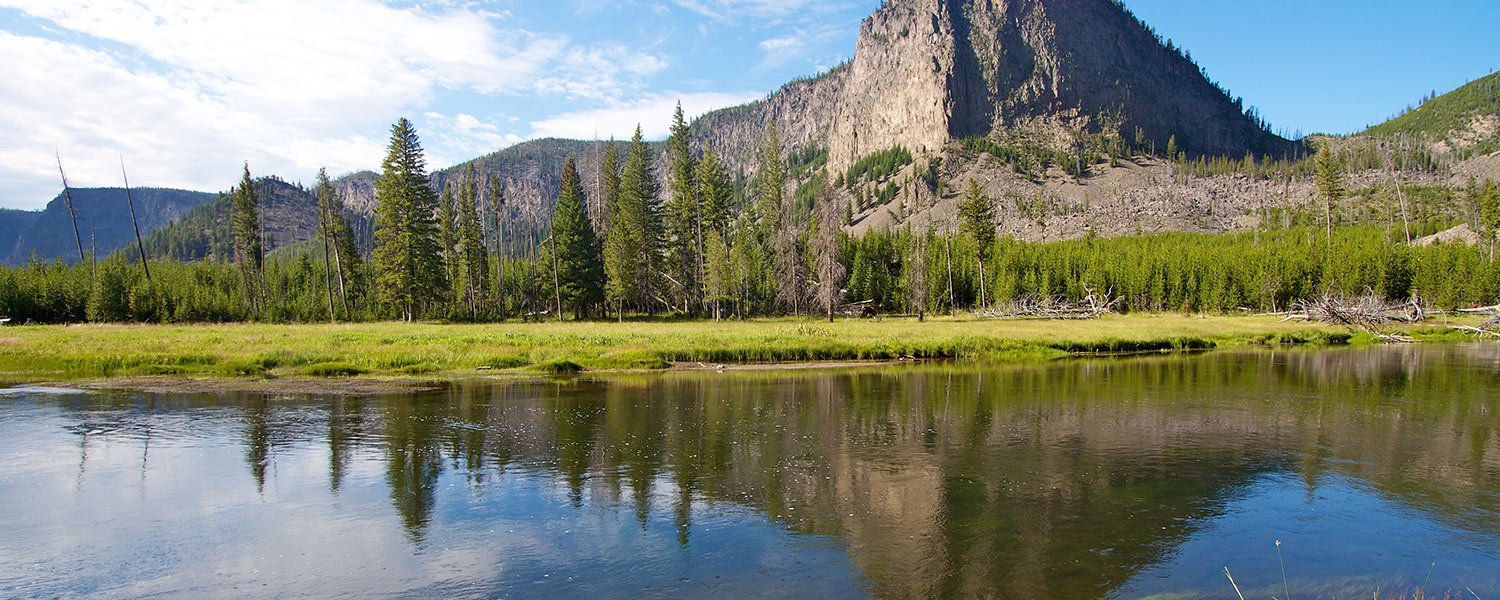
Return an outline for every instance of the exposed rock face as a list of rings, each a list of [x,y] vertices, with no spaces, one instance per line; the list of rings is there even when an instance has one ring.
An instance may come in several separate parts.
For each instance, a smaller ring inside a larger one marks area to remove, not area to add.
[[[749,169],[765,125],[776,124],[787,148],[825,146],[835,172],[869,154],[900,144],[917,153],[937,151],[950,140],[1041,124],[1090,131],[1111,130],[1132,138],[1137,127],[1161,148],[1175,135],[1180,148],[1196,154],[1243,156],[1247,151],[1281,157],[1295,145],[1263,130],[1189,60],[1162,45],[1146,27],[1111,0],[895,0],[863,21],[853,61],[817,79],[790,84],[764,101],[707,115],[694,124],[697,135],[721,151],[733,165]]]
[[[695,120],[690,127],[693,137],[703,146],[712,147],[731,170],[753,171],[766,127],[776,125],[783,149],[827,147],[829,139],[851,69],[848,63],[816,78],[796,81],[788,84],[764,100],[746,105],[724,109],[707,114]]]
[[[831,166],[838,172],[864,156],[900,144],[916,152],[939,150],[948,140],[957,108],[951,84],[970,84],[958,70],[958,52],[951,19],[945,17],[946,8],[941,0],[915,0],[892,3],[863,21],[854,58],[849,68],[848,84],[838,105],[827,141]]]

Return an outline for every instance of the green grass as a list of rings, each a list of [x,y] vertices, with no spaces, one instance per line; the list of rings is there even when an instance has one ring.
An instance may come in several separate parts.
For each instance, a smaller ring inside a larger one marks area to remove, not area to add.
[[[366,369],[348,363],[340,362],[331,362],[327,363],[321,363],[304,367],[302,371],[304,375],[315,377],[349,377],[364,374],[368,372]]]
[[[108,325],[11,327],[0,330],[0,381],[20,382],[149,375],[257,377],[294,376],[335,377],[362,375],[393,377],[460,375],[484,372],[575,372],[579,370],[646,370],[667,368],[676,362],[715,364],[887,360],[908,356],[929,359],[973,359],[1015,362],[1050,360],[1072,355],[1186,351],[1242,346],[1287,344],[1330,345],[1373,342],[1372,337],[1335,327],[1238,316],[1200,317],[1177,314],[1138,314],[1075,322],[949,319],[822,322],[804,319],[757,320],[746,322],[586,322],[482,325],[385,323],[321,325]],[[1461,335],[1439,326],[1406,328],[1406,333],[1424,341],[1463,339]]]

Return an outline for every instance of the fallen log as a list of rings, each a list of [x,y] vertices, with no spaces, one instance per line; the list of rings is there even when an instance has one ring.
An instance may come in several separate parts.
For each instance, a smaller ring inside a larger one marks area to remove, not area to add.
[[[1090,286],[1085,285],[1086,296],[1080,301],[1074,302],[1060,296],[1025,296],[997,306],[979,311],[978,315],[989,318],[1012,319],[1065,320],[1085,320],[1096,319],[1112,312],[1122,299],[1114,297],[1112,289],[1101,295]]]

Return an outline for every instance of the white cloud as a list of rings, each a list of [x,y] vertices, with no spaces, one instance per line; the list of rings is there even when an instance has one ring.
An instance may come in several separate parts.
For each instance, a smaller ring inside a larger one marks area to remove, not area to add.
[[[543,92],[615,102],[667,67],[661,58],[617,44],[577,45],[564,35],[501,29],[505,15],[467,7],[398,8],[376,0],[78,0],[0,0],[1,5],[42,21],[46,38],[0,31],[0,56],[7,57],[6,77],[0,78],[0,96],[7,99],[0,123],[8,141],[0,150],[0,205],[38,207],[58,190],[53,150],[61,150],[75,185],[118,186],[117,154],[125,155],[135,184],[214,190],[232,186],[240,161],[249,159],[253,171],[306,180],[322,165],[336,173],[379,165],[388,124],[402,114],[436,112],[430,106],[450,90],[485,96]],[[492,150],[516,139],[463,113],[427,120],[435,132],[427,147],[434,157],[457,159]]]
[[[292,178],[306,176],[322,164],[337,172],[378,162],[383,142],[330,128],[317,128],[317,135],[304,134],[305,119],[278,120],[275,113],[264,115],[238,108],[236,97],[213,92],[191,74],[164,74],[129,67],[110,54],[56,42],[0,32],[0,55],[26,58],[12,62],[6,77],[0,79],[0,96],[6,97],[9,108],[0,112],[0,128],[10,133],[0,156],[0,198],[6,205],[39,207],[59,188],[53,151],[61,152],[73,184],[81,186],[119,186],[118,158],[124,156],[135,184],[213,190],[230,187],[240,162],[248,159],[256,173],[282,172]]]
[[[833,25],[824,25],[811,28],[797,28],[787,35],[763,40],[757,45],[764,55],[758,69],[763,71],[777,68],[798,60],[808,58],[809,54],[821,48],[827,43],[840,37],[845,33],[840,27]]]
[[[751,102],[765,96],[758,92],[708,92],[679,94],[668,92],[612,107],[566,113],[532,123],[532,138],[556,137],[575,139],[613,138],[618,139],[630,139],[637,125],[641,126],[645,139],[661,139],[667,136],[673,111],[677,102],[681,101],[686,118],[690,120],[712,110]]]
[[[667,64],[663,59],[647,53],[637,52],[624,45],[616,44],[601,44],[593,47],[571,49],[559,58],[556,74],[540,78],[535,84],[539,90],[575,98],[614,101],[625,95],[639,90],[643,80],[655,75],[666,68]]]
[[[422,116],[425,124],[424,137],[429,146],[439,149],[429,153],[429,164],[435,166],[455,164],[520,142],[522,138],[515,134],[503,133],[497,125],[485,122],[469,114],[461,113],[451,116],[429,111]]]
[[[745,18],[763,19],[784,17],[811,7],[817,7],[820,3],[813,0],[672,0],[675,4],[716,21],[725,22],[732,22]]]

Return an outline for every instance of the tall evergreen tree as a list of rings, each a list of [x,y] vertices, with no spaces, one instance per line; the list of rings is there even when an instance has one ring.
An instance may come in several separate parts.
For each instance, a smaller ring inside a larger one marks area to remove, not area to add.
[[[704,283],[705,301],[710,307],[714,320],[722,320],[723,303],[734,300],[734,268],[731,248],[720,230],[711,229],[706,233]]]
[[[777,302],[794,314],[800,313],[805,292],[804,283],[805,265],[800,248],[801,228],[790,212],[793,207],[785,196],[785,173],[778,132],[774,124],[767,127],[758,159],[757,190],[759,194],[759,210],[764,229],[764,236],[771,248]]]
[[[462,284],[459,276],[458,241],[455,202],[451,186],[445,186],[439,198],[438,214],[440,254],[445,274],[445,279],[450,286],[443,295],[442,302],[447,305],[447,312],[450,317],[457,312],[457,306],[461,291],[456,287]]]
[[[338,280],[339,297],[343,297],[343,279],[334,256],[337,252],[334,238],[336,229],[333,222],[336,209],[333,187],[327,174],[326,168],[321,168],[317,174],[314,192],[319,208],[318,238],[322,240],[324,248],[323,256],[329,320],[333,321],[337,319],[335,304],[335,279]],[[346,302],[344,302],[344,313],[348,312]]]
[[[961,231],[974,241],[979,265],[980,299],[981,305],[987,304],[985,273],[985,266],[996,239],[994,207],[993,199],[985,195],[975,180],[971,179],[958,209]]]
[[[1328,248],[1331,252],[1332,236],[1332,214],[1333,206],[1340,201],[1348,191],[1344,182],[1342,164],[1334,152],[1332,141],[1325,141],[1320,145],[1314,161],[1314,168],[1317,188],[1320,199],[1324,202],[1325,216],[1325,226]]]
[[[505,231],[504,222],[506,199],[502,182],[499,177],[488,177],[488,210],[492,223],[491,229],[494,240],[494,253],[496,257],[496,284],[494,300],[496,315],[503,321],[508,315],[508,304],[506,270],[507,252],[505,244]]]
[[[478,177],[473,162],[467,166],[459,191],[457,214],[458,223],[457,232],[459,249],[457,254],[459,265],[458,271],[461,282],[459,288],[470,319],[478,319],[487,304],[487,290],[489,278],[489,259],[484,247],[482,226],[479,218],[477,200]]]
[[[757,229],[753,207],[746,209],[733,227],[733,236],[731,244],[731,260],[733,272],[736,313],[741,319],[752,313],[769,312],[774,300],[775,289],[771,281],[771,263],[763,236]]]
[[[675,108],[668,145],[667,156],[670,163],[669,184],[670,200],[663,213],[666,270],[674,280],[677,302],[684,311],[698,305],[701,298],[703,224],[701,219],[696,172],[696,162],[692,154],[688,128],[679,102]]]
[[[1484,187],[1484,195],[1481,203],[1479,220],[1481,224],[1480,228],[1489,246],[1489,262],[1495,262],[1495,250],[1497,239],[1500,239],[1500,187],[1494,181],[1486,180]]]
[[[240,271],[248,306],[252,313],[257,312],[262,300],[263,262],[264,257],[261,236],[261,222],[259,212],[259,203],[247,163],[245,163],[240,185],[232,193],[232,226],[234,238],[234,259]]]
[[[730,218],[730,206],[734,192],[733,182],[723,164],[711,147],[705,146],[702,158],[698,165],[696,178],[701,218],[705,231],[718,231],[723,237],[728,238],[727,226]]]
[[[638,126],[629,148],[615,201],[608,212],[610,224],[604,248],[604,263],[607,280],[606,292],[610,301],[616,305],[617,314],[623,315],[624,302],[631,302],[653,313],[658,290],[656,284],[656,271],[660,263],[660,226],[656,184],[648,148]]]
[[[413,125],[404,117],[393,126],[381,174],[376,184],[375,234],[376,244],[374,255],[377,285],[383,302],[396,310],[402,319],[409,321],[419,318],[445,288],[438,220],[438,197],[431,187],[425,168],[424,154]]]
[[[620,188],[620,163],[616,141],[612,137],[605,145],[599,167],[601,174],[601,197],[599,201],[603,207],[600,226],[597,231],[600,237],[607,235],[610,221],[610,212],[617,202]]]
[[[590,308],[603,300],[604,294],[603,286],[604,274],[599,245],[588,219],[585,194],[574,161],[570,156],[563,167],[559,196],[554,205],[551,229],[552,247],[561,300],[571,306],[576,319],[586,318]]]

